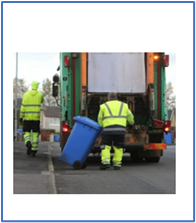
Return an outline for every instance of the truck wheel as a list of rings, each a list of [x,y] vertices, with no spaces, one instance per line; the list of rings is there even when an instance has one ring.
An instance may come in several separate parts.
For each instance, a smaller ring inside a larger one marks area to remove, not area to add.
[[[131,161],[134,162],[142,162],[143,160],[144,159],[140,157],[137,155],[139,154],[134,152],[130,154],[131,156]]]
[[[74,169],[81,169],[83,164],[81,164],[83,163],[79,161],[75,161],[73,165]]]
[[[146,162],[149,162],[158,163],[160,159],[160,157],[151,157],[149,158],[145,158]]]

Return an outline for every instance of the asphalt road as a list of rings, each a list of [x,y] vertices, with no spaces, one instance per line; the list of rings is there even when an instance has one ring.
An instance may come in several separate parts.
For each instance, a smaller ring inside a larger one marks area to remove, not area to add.
[[[148,163],[144,161],[137,163],[131,162],[129,154],[124,154],[123,165],[121,169],[117,171],[112,168],[105,170],[99,170],[100,162],[100,156],[92,156],[88,158],[88,165],[86,169],[76,170],[72,167],[59,160],[60,152],[58,145],[54,144],[50,146],[54,149],[52,150],[56,190],[58,194],[175,194],[175,146],[167,146],[167,150],[166,150],[158,163]]]
[[[23,142],[18,142],[14,144],[14,178],[13,193],[16,194],[175,194],[175,146],[169,146],[161,158],[159,163],[146,163],[145,161],[138,163],[131,162],[129,154],[125,154],[123,160],[123,167],[119,170],[115,170],[111,168],[107,170],[99,170],[100,162],[100,157],[98,156],[88,158],[88,165],[86,169],[75,170],[74,168],[59,160],[61,153],[58,142],[53,143],[47,142],[40,142],[36,156],[36,157],[27,156],[25,146]]]

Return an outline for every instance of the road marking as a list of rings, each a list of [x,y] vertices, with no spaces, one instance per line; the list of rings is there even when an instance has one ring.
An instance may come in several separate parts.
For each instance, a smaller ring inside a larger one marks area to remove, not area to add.
[[[53,149],[49,144],[48,149],[48,155],[47,153],[48,159],[48,169],[50,174],[48,176],[48,186],[49,184],[48,193],[51,194],[57,194],[56,188],[56,184],[54,174],[54,168],[52,160],[52,151]]]

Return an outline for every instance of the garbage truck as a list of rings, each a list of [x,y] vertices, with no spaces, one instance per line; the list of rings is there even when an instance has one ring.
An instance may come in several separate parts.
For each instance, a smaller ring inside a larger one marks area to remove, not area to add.
[[[84,116],[96,121],[101,103],[107,102],[107,96],[109,92],[116,92],[118,100],[127,103],[134,116],[134,126],[127,125],[125,140],[125,145],[124,152],[130,154],[132,160],[136,161],[145,159],[148,162],[159,162],[161,156],[166,148],[166,144],[164,140],[164,133],[170,132],[170,122],[168,119],[167,102],[166,85],[166,69],[169,65],[169,56],[162,52],[129,52],[123,53],[119,52],[115,53],[103,52],[105,53],[81,52],[64,52],[59,54],[60,61],[60,65],[57,69],[60,73],[53,76],[52,91],[53,96],[57,99],[57,95],[60,99],[59,105],[60,107],[60,146],[62,151],[66,143],[74,125],[74,121],[73,117],[78,116]],[[99,136],[90,152],[94,154],[100,153],[100,136]]]

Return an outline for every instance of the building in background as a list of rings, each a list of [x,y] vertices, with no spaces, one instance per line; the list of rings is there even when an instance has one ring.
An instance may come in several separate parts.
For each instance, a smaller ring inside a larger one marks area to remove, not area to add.
[[[58,106],[43,106],[41,110],[40,126],[41,130],[44,129],[52,129],[56,131],[54,132],[59,132],[60,130],[60,107]]]

